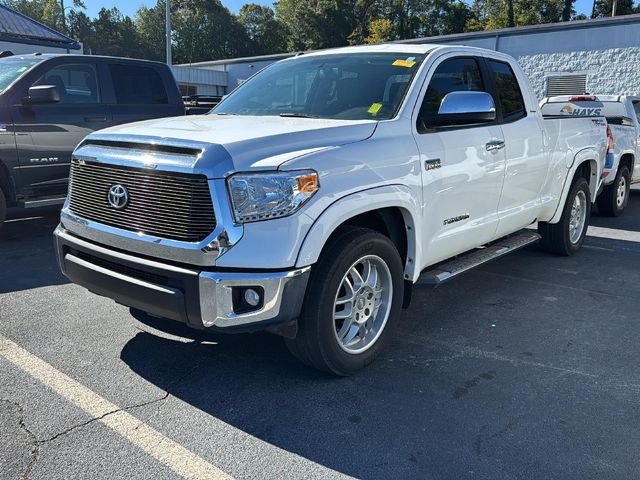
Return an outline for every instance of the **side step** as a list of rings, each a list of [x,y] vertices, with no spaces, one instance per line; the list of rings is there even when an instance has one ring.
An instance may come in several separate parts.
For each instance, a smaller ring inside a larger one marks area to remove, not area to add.
[[[541,237],[538,233],[527,231],[522,232],[499,240],[489,246],[478,248],[454,258],[432,266],[430,270],[424,270],[415,285],[422,285],[437,286],[459,275],[493,260],[520,249],[530,244],[537,242]]]
[[[49,206],[54,205],[60,205],[64,203],[66,197],[54,197],[52,198],[46,198],[38,200],[26,201],[20,202],[18,206],[25,208],[33,208]]]

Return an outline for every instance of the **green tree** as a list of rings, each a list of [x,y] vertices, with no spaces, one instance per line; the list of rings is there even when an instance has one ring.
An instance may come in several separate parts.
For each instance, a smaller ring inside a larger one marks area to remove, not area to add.
[[[217,59],[231,58],[250,54],[248,37],[243,27],[235,16],[218,0],[179,0],[175,2],[176,10],[173,19],[174,58],[176,63],[186,63]]]
[[[292,51],[343,46],[347,44],[349,37],[356,27],[356,2],[352,0],[280,0],[275,5],[277,18],[284,23],[288,31],[287,48]]]
[[[93,22],[83,11],[71,11],[67,18],[68,35],[76,40],[82,42],[84,52],[89,54],[93,53],[94,46],[96,41]]]
[[[140,45],[140,39],[133,20],[129,17],[124,15],[116,8],[107,9],[103,7],[98,13],[97,18],[92,22],[93,26],[94,34],[92,41],[92,53],[95,54],[137,58],[141,56]]]
[[[592,18],[612,16],[613,0],[595,0],[592,14]],[[616,8],[616,16],[632,14],[640,12],[640,5],[636,8],[634,8],[633,0],[618,0]]]
[[[369,35],[366,39],[366,43],[372,44],[388,42],[394,39],[394,26],[390,19],[383,18],[379,18],[371,21],[369,28]]]
[[[575,12],[573,7],[575,0],[513,0],[513,26],[519,26],[559,22],[568,16],[569,20]],[[470,31],[500,29],[511,25],[509,18],[509,0],[474,0],[471,10],[471,15],[465,28]]]
[[[159,0],[156,5],[150,8],[143,6],[138,9],[135,16],[135,25],[140,41],[140,49],[142,58],[159,61],[164,61],[166,58],[166,52],[165,48],[166,44],[165,11],[166,5],[164,0]],[[175,21],[176,13],[172,12],[172,23]]]
[[[286,51],[286,31],[283,24],[279,20],[275,18],[275,12],[271,8],[253,3],[243,5],[238,16],[239,23],[244,27],[247,36],[250,42],[250,49],[253,55],[263,54],[278,53]]]

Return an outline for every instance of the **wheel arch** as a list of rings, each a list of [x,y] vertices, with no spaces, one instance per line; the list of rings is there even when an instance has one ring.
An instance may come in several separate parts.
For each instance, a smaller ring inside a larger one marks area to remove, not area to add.
[[[418,219],[419,205],[415,197],[407,187],[400,185],[391,185],[371,189],[351,194],[341,198],[329,206],[316,220],[303,241],[296,263],[297,267],[310,265],[317,262],[328,241],[340,226],[351,225],[370,228],[389,237],[399,251],[405,266],[404,271],[405,280],[414,280],[420,255],[420,243],[417,239],[419,224]]]
[[[597,157],[599,158],[596,152],[592,149],[586,149],[579,152],[575,155],[573,163],[567,174],[560,199],[560,201],[552,218],[548,223],[556,223],[560,220],[569,191],[575,179],[580,177],[585,178],[589,185],[591,203],[595,202],[600,185],[602,172],[598,165]]]
[[[626,152],[622,154],[622,155],[619,162],[619,169],[621,165],[626,165],[629,169],[630,174],[632,177],[633,173],[635,164],[635,155],[631,152]]]

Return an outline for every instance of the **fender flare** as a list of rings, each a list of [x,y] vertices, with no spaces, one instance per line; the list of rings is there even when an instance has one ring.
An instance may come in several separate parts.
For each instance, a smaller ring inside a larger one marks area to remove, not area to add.
[[[405,264],[405,279],[413,281],[419,276],[419,268],[421,255],[420,226],[420,204],[414,193],[407,186],[394,184],[359,191],[340,198],[327,207],[315,221],[307,233],[297,256],[296,267],[307,266],[317,262],[327,241],[337,228],[351,218],[364,213],[384,208],[397,208],[402,212],[407,234],[407,260]]]
[[[547,223],[556,223],[560,221],[572,182],[579,167],[587,161],[590,165],[591,178],[588,180],[591,198],[591,203],[595,202],[598,191],[603,180],[602,173],[603,167],[595,160],[602,157],[594,148],[586,148],[581,150],[573,157],[573,161],[568,170],[565,179],[559,203],[553,216]]]

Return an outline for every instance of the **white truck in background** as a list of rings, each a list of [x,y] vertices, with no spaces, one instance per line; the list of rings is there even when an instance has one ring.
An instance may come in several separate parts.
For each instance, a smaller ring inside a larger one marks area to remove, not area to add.
[[[350,375],[372,362],[386,344],[402,307],[408,307],[413,284],[438,285],[474,267],[535,242],[550,252],[570,256],[582,246],[588,226],[592,201],[600,188],[607,147],[605,118],[544,119],[527,78],[512,57],[498,52],[462,46],[386,44],[321,51],[284,60],[262,70],[226,97],[210,114],[142,122],[113,128],[89,135],[73,153],[69,194],[54,238],[61,271],[72,281],[127,306],[202,329],[220,332],[268,330],[283,336],[291,352],[307,365],[339,375]],[[538,233],[522,229],[538,221]]]
[[[539,103],[544,117],[551,117],[572,116],[576,117],[603,116],[607,119],[611,134],[609,150],[604,171],[604,186],[597,199],[598,211],[607,216],[619,216],[624,210],[628,202],[630,185],[634,183],[640,182],[640,162],[636,161],[640,153],[640,97],[619,95],[574,95],[550,97],[545,98]]]

